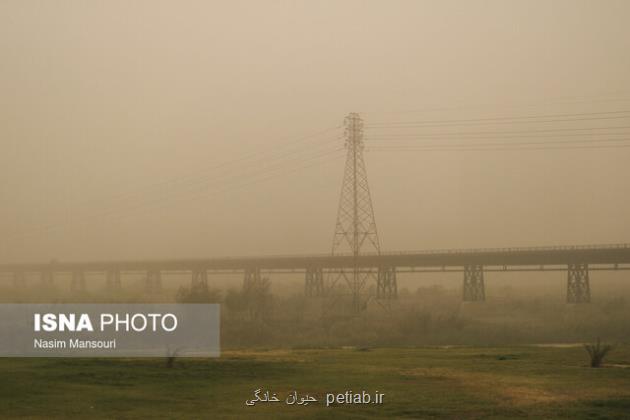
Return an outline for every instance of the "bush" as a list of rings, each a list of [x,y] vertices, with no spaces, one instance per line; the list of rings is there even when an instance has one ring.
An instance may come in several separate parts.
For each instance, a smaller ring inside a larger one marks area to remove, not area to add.
[[[220,291],[214,289],[200,288],[192,288],[181,286],[176,295],[176,301],[180,303],[217,303],[221,302],[221,295]]]
[[[598,368],[602,365],[604,357],[612,350],[613,346],[608,344],[602,345],[598,337],[596,344],[588,344],[584,345],[585,348],[589,355],[590,359],[590,366],[594,368]]]

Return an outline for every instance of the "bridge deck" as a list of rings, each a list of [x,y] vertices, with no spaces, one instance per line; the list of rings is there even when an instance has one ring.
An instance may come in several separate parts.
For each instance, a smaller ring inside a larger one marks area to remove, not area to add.
[[[459,267],[471,265],[498,266],[539,266],[564,265],[577,263],[598,264],[630,264],[630,244],[617,244],[564,247],[550,247],[450,250],[386,253],[361,255],[355,260],[352,255],[311,255],[213,258],[202,259],[112,261],[64,262],[20,264],[0,264],[0,272],[31,271],[72,271],[76,270],[91,271],[121,270],[128,271],[156,270],[171,271],[200,270],[240,270],[258,268],[264,270],[303,270],[311,268],[346,269],[355,267],[366,268],[385,266],[404,268]]]

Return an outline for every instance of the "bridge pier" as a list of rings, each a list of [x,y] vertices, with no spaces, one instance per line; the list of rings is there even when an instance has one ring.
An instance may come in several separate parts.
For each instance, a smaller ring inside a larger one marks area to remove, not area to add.
[[[322,297],[324,294],[324,283],[323,268],[307,268],[305,276],[305,296],[310,297]]]
[[[49,288],[53,286],[54,280],[54,272],[51,270],[45,270],[41,272],[41,285],[44,287]]]
[[[589,273],[588,268],[588,264],[582,263],[568,264],[567,298],[567,303],[590,303],[591,299]]]
[[[485,288],[483,270],[483,265],[468,265],[464,267],[463,296],[463,301],[467,302],[470,301],[485,301]]]
[[[208,283],[207,268],[201,269],[195,269],[192,271],[191,290],[193,292],[206,292],[208,289]]]
[[[71,287],[71,291],[74,292],[82,292],[86,290],[85,276],[84,272],[81,270],[76,270],[72,272]]]
[[[261,273],[259,268],[247,268],[245,270],[243,286],[243,292],[247,294],[251,291],[258,289],[262,283]]]
[[[16,288],[24,288],[26,284],[25,281],[25,273],[22,271],[15,271],[13,274],[13,286]]]
[[[147,271],[147,275],[145,283],[145,288],[146,292],[150,294],[159,293],[162,287],[161,270],[152,269]]]
[[[111,269],[106,271],[106,287],[108,291],[118,291],[122,289],[121,279],[121,275],[120,270],[116,269]]]
[[[376,299],[397,299],[397,288],[396,267],[379,267],[377,275],[377,282]]]
[[[259,319],[265,317],[269,310],[270,298],[269,290],[270,288],[270,282],[268,278],[262,277],[259,268],[245,268],[243,287],[243,294],[249,315],[250,320]]]

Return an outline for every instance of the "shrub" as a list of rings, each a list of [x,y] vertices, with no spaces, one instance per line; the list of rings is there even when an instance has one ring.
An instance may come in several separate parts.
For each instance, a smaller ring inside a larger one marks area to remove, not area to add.
[[[603,360],[608,353],[612,350],[613,346],[606,344],[602,345],[598,337],[596,344],[585,344],[584,346],[589,355],[590,359],[590,366],[594,368],[598,368],[602,366]]]

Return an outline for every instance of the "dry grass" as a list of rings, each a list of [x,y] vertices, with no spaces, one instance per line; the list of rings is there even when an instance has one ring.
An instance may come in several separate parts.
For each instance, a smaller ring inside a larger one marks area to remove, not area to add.
[[[429,379],[445,379],[455,381],[457,385],[466,388],[471,392],[483,394],[484,397],[494,396],[498,403],[502,402],[515,406],[523,406],[559,402],[565,402],[573,398],[563,394],[551,392],[545,389],[543,381],[528,377],[516,376],[509,376],[490,373],[475,372],[445,368],[418,368],[402,373],[409,376],[423,377]]]

